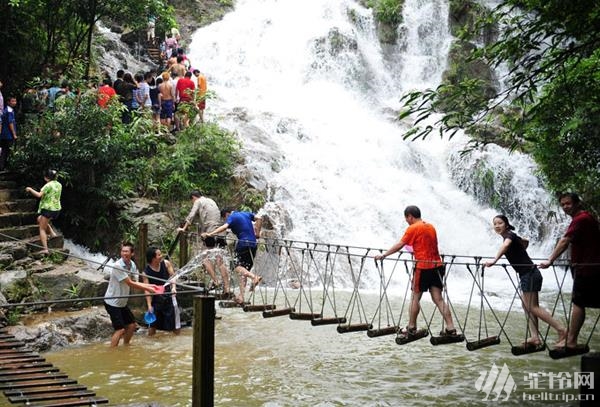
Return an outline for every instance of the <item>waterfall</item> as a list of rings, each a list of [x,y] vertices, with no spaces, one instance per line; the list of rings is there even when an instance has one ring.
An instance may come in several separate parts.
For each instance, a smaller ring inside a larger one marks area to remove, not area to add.
[[[441,251],[447,253],[494,256],[501,241],[491,228],[491,221],[497,210],[480,205],[475,198],[459,189],[449,172],[449,159],[464,146],[464,139],[457,137],[451,141],[433,136],[421,142],[405,141],[400,137],[408,124],[393,121],[389,112],[399,108],[398,101],[404,91],[436,86],[440,82],[452,38],[448,26],[448,2],[443,0],[407,0],[404,5],[403,25],[398,29],[404,43],[392,49],[397,55],[385,53],[378,41],[372,11],[351,0],[238,0],[235,10],[222,20],[197,31],[192,38],[190,53],[192,64],[207,74],[209,86],[218,96],[207,103],[209,116],[238,134],[243,141],[246,169],[254,174],[255,182],[272,191],[270,199],[284,206],[291,215],[294,226],[288,238],[382,248],[387,248],[396,242],[406,228],[403,211],[408,204],[420,206],[424,220],[436,225]],[[547,193],[526,183],[519,187],[521,169],[515,172],[515,194],[545,194],[527,202],[540,205],[551,201]],[[513,165],[508,151],[498,148],[493,152],[499,165]],[[548,242],[532,242],[535,249],[547,254]],[[470,162],[453,160],[451,165],[468,167]],[[530,158],[524,157],[514,162],[517,167]]]

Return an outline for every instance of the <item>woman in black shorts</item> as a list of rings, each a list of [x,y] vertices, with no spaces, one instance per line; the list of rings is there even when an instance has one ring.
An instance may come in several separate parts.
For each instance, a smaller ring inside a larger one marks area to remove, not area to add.
[[[520,282],[520,288],[522,292],[522,305],[524,310],[528,317],[531,335],[523,345],[538,346],[542,344],[538,327],[538,318],[547,323],[557,331],[559,341],[563,340],[566,335],[566,328],[556,321],[548,311],[539,306],[539,292],[541,289],[543,279],[539,270],[533,263],[526,250],[529,241],[520,237],[514,232],[514,228],[509,222],[508,218],[503,215],[498,215],[492,219],[495,232],[499,234],[503,239],[503,243],[494,259],[484,263],[484,267],[491,267],[504,255],[513,268],[519,274]]]

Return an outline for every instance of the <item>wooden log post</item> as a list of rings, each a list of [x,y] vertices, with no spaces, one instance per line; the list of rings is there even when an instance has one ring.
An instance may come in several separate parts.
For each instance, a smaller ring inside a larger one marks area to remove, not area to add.
[[[193,330],[193,354],[192,377],[192,407],[214,407],[214,368],[215,306],[215,298],[212,296],[194,296],[194,303]]]
[[[144,270],[146,266],[146,251],[148,247],[148,224],[144,223],[140,223],[138,230],[138,240],[136,250],[135,262],[140,272]]]
[[[178,235],[180,240],[179,243],[179,266],[180,268],[184,266],[188,263],[189,259],[188,238],[188,234],[186,233],[182,233]]]

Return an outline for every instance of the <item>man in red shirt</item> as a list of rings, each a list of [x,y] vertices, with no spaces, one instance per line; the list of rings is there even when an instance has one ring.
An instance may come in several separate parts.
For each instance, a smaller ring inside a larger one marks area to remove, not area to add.
[[[588,212],[582,209],[582,204],[578,195],[574,193],[565,193],[560,196],[559,201],[564,212],[572,218],[571,222],[565,234],[559,241],[548,259],[540,264],[540,268],[547,268],[571,245],[571,269],[573,278],[571,319],[566,342],[557,342],[556,347],[576,348],[578,335],[585,319],[585,307],[600,308],[600,296],[597,295],[600,288],[600,229],[598,221]]]
[[[98,90],[98,97],[97,104],[102,108],[106,108],[108,103],[111,98],[116,96],[116,92],[111,85],[111,80],[107,78],[103,79],[103,84]]]
[[[176,90],[176,96],[178,103],[177,111],[183,115],[182,125],[183,129],[189,125],[189,109],[195,107],[193,104],[195,85],[194,81],[191,81],[192,73],[188,71],[185,74],[185,76],[177,81]]]
[[[420,301],[423,292],[429,290],[432,300],[436,304],[444,319],[446,326],[446,330],[442,331],[441,335],[456,335],[456,330],[454,326],[450,310],[442,298],[443,278],[445,270],[439,254],[437,237],[435,228],[421,219],[421,210],[415,206],[408,206],[404,211],[405,219],[409,226],[401,239],[383,254],[375,257],[376,260],[380,260],[400,250],[406,245],[412,245],[416,262],[413,277],[412,294],[408,325],[402,334],[407,336],[416,332],[416,323],[420,308]]]

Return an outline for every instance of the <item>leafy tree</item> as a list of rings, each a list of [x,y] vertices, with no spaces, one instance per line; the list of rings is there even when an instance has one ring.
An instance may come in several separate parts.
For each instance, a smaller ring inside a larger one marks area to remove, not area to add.
[[[11,0],[7,2],[0,2],[0,59],[0,76],[11,90],[19,88],[21,84],[36,76],[50,75],[54,72],[64,72],[77,60],[84,60],[86,67],[85,72],[89,74],[92,62],[92,43],[95,24],[102,19],[118,22],[134,30],[146,27],[148,15],[153,15],[158,18],[159,30],[163,25],[174,26],[173,8],[162,0]]]
[[[497,69],[506,70],[505,86],[489,98],[481,98],[481,81],[471,78],[465,78],[455,83],[445,83],[434,89],[410,93],[402,97],[406,108],[400,115],[401,119],[414,114],[414,127],[405,134],[405,138],[425,138],[437,128],[451,137],[461,128],[473,136],[494,134],[494,137],[474,137],[472,147],[502,140],[511,146],[533,154],[552,190],[577,190],[597,213],[600,209],[600,192],[597,187],[600,177],[600,145],[598,103],[600,84],[600,3],[583,0],[562,1],[554,0],[505,0],[488,14],[482,14],[461,36],[463,40],[472,40],[493,23],[501,28],[498,38],[485,46],[471,50],[471,61],[482,60]],[[440,112],[435,124],[423,125],[434,112]]]

